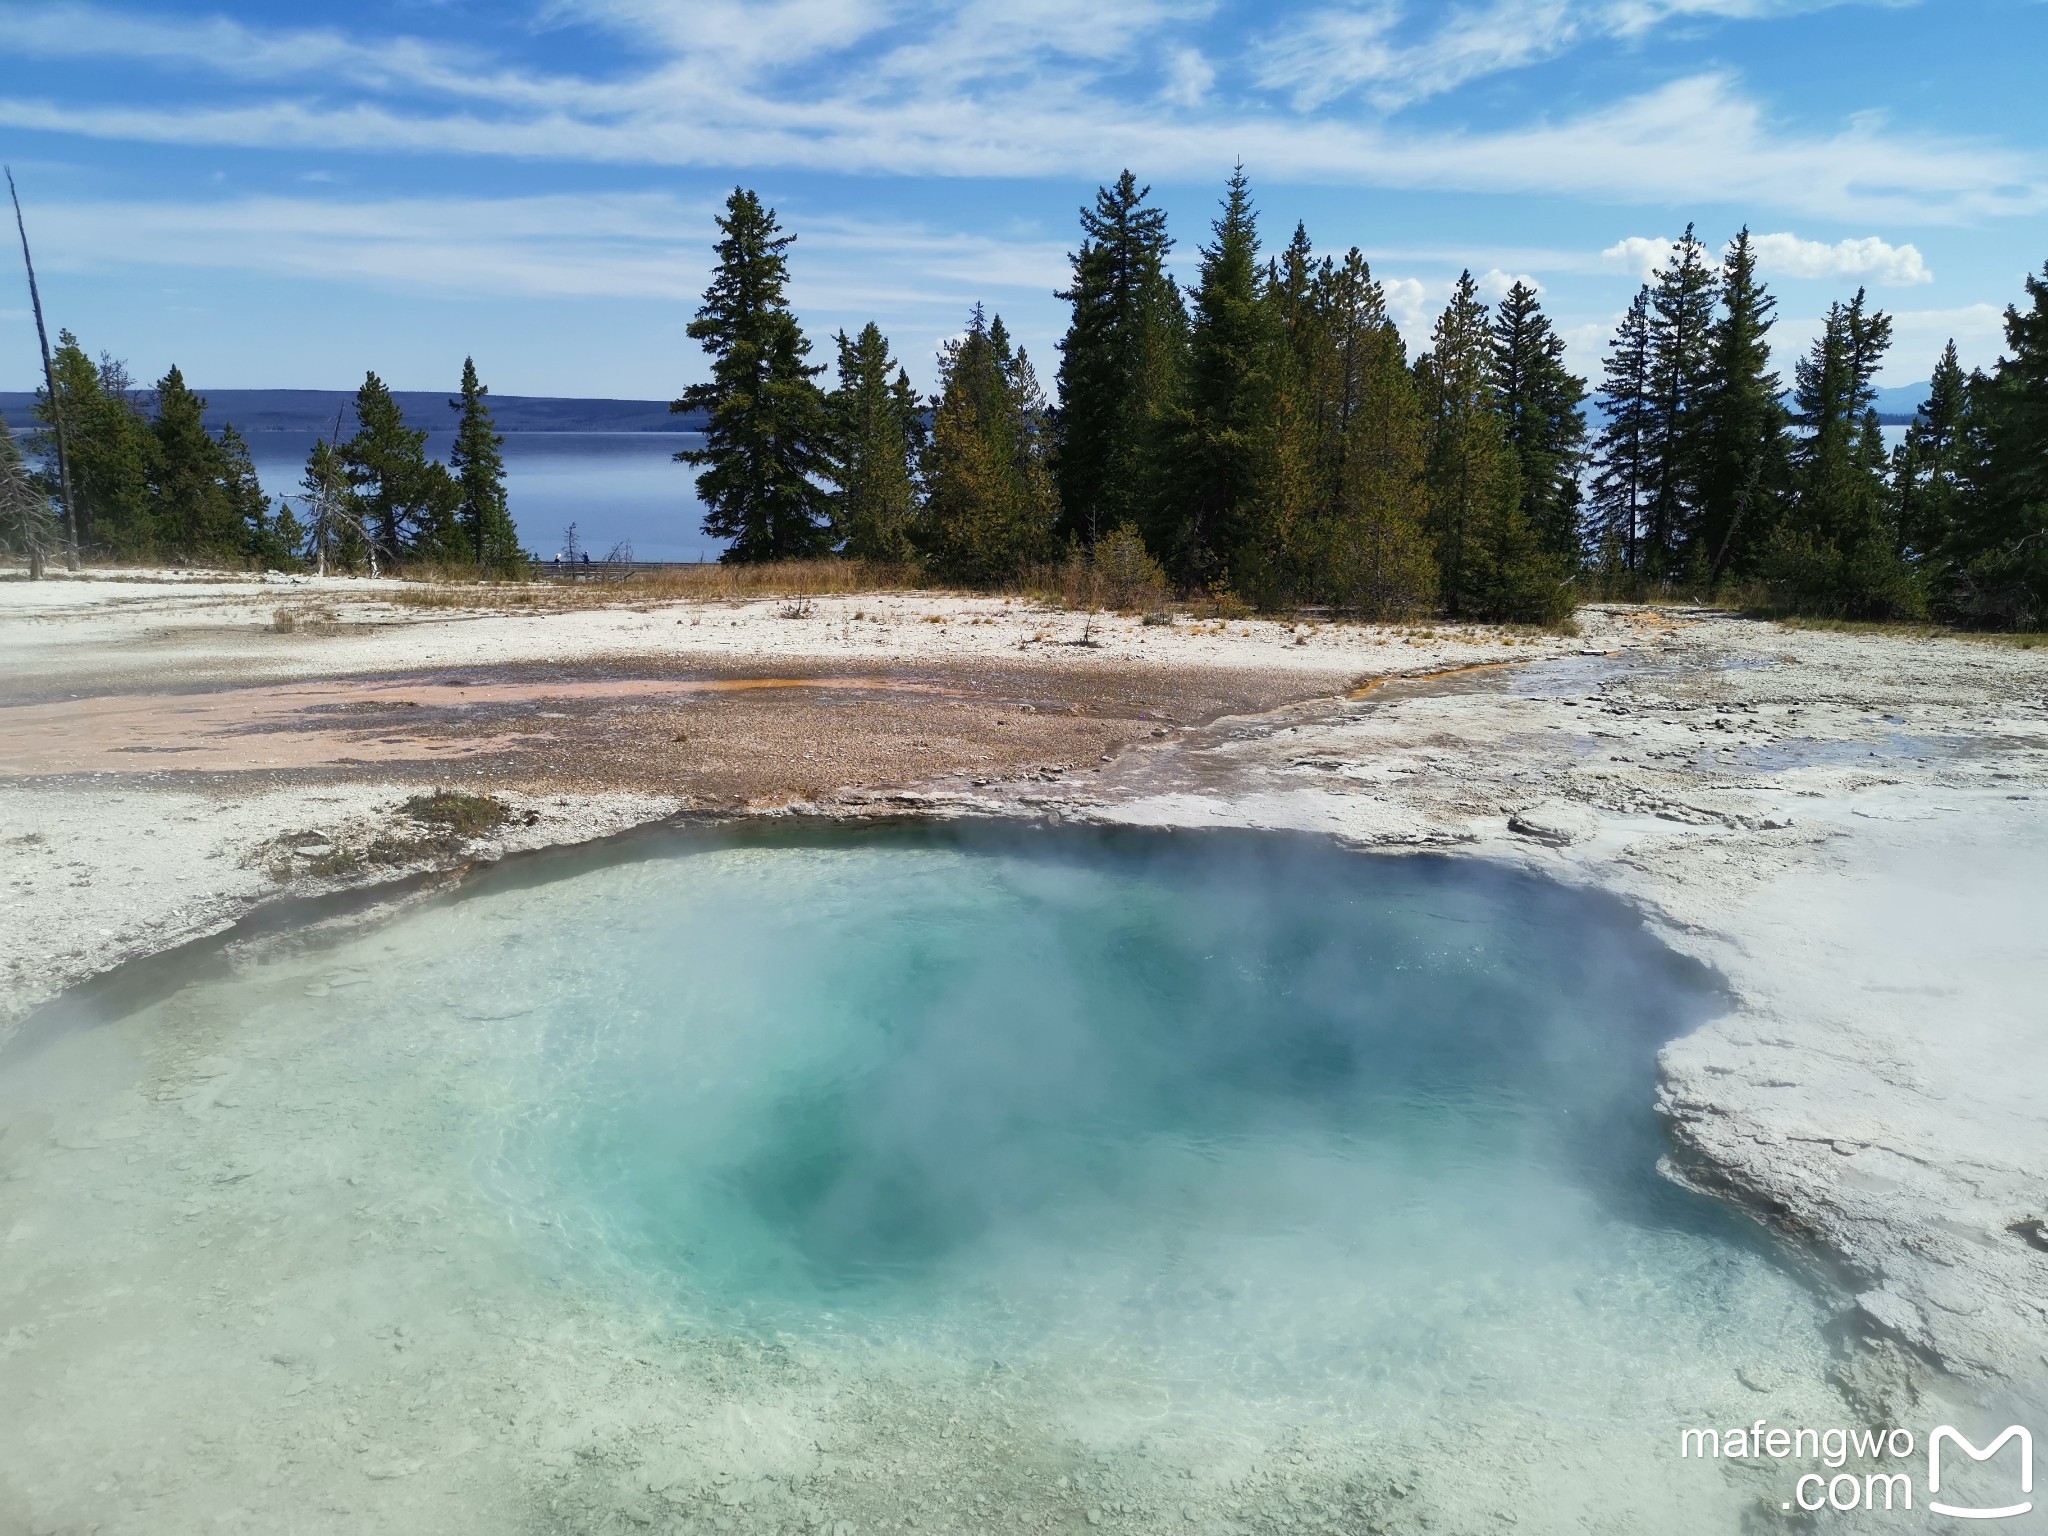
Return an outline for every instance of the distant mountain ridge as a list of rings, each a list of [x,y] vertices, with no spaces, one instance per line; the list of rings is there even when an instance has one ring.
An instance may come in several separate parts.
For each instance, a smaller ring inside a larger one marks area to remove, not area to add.
[[[1930,393],[1931,384],[1925,381],[1912,384],[1877,388],[1874,405],[1882,421],[1888,424],[1909,424]]]
[[[672,414],[667,401],[491,395],[488,400],[499,432],[683,433],[704,430],[703,413]],[[353,432],[353,390],[295,390],[199,389],[207,401],[205,424],[214,431],[229,422],[245,433],[279,431],[323,434],[333,431],[338,412],[342,417],[342,435]],[[394,396],[411,426],[451,431],[457,422],[450,392],[394,391]],[[18,432],[31,425],[35,394],[0,391],[0,412]],[[137,392],[138,402],[148,405],[151,391]]]

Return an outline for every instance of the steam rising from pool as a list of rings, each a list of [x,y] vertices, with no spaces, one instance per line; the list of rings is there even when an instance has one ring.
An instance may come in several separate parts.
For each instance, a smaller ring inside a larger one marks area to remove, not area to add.
[[[1655,1048],[1717,1006],[1704,975],[1655,943],[1615,902],[1467,863],[1367,859],[1312,842],[1231,837],[874,835],[735,847],[582,877],[554,905],[558,920],[508,946],[501,986],[545,1001],[532,1059],[494,1168],[507,1206],[551,1225],[554,1264],[723,1323],[794,1335],[854,1335],[1077,1371],[1114,1367],[1174,1381],[1190,1408],[1213,1394],[1344,1413],[1399,1406],[1475,1376],[1514,1393],[1555,1394],[1563,1377],[1653,1374],[1660,1358],[1732,1346],[1761,1324],[1777,1328],[1792,1291],[1718,1210],[1658,1179],[1652,1085]]]
[[[595,1530],[676,1519],[678,1529],[808,1529],[846,1514],[861,1529],[1073,1525],[1090,1506],[1119,1529],[1292,1530],[1307,1518],[1479,1530],[1509,1510],[1529,1529],[1733,1529],[1744,1494],[1728,1468],[1674,1460],[1683,1425],[1835,1421],[1819,1300],[1772,1262],[1738,1221],[1656,1176],[1655,1050],[1721,1005],[1705,974],[1657,944],[1617,902],[1473,862],[1361,857],[1309,839],[1064,830],[696,834],[505,870],[381,925],[255,959],[0,1071],[0,1123],[26,1103],[59,1148],[17,1192],[19,1295],[110,1297],[124,1336],[85,1313],[13,1361],[37,1407],[0,1425],[81,1523],[111,1494],[94,1467],[200,1402],[243,1461],[220,1485],[277,1490],[277,1510],[361,1506],[360,1455],[393,1530],[432,1486],[454,1525]],[[111,1337],[158,1340],[141,1377]]]

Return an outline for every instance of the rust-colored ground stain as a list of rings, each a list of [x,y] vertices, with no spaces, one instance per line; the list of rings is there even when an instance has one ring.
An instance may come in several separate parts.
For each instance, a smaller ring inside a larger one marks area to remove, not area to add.
[[[1363,700],[1391,684],[1428,682],[1456,676],[1494,671],[1528,664],[1544,658],[1531,657],[1489,662],[1467,664],[1428,671],[1392,673],[1375,676],[1347,692],[1345,696],[1350,701]]]
[[[434,672],[0,703],[0,780],[86,774],[217,783],[222,789],[271,777],[410,778],[530,790],[635,789],[712,805],[799,800],[849,787],[874,788],[1041,777],[1091,765],[1164,724],[1189,724],[1336,692],[1330,680],[1207,670],[977,663],[763,675],[699,664],[664,676],[659,665],[631,659],[560,666],[483,666]]]
[[[151,757],[170,759],[163,766],[199,771],[294,768],[440,757],[471,757],[496,750],[504,737],[547,737],[552,716],[545,706],[659,701],[692,696],[797,689],[946,694],[941,685],[885,676],[831,677],[607,678],[528,682],[442,676],[426,678],[317,681],[178,694],[129,694],[0,706],[0,775],[17,777],[59,773],[136,771]],[[448,737],[448,712],[493,710],[492,728]],[[436,731],[395,728],[387,711],[432,710]]]

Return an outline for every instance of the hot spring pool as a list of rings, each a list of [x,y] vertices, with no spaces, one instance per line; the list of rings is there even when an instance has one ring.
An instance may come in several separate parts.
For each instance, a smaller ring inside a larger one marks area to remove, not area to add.
[[[0,1063],[0,1230],[6,1233],[0,1364],[34,1389],[0,1403],[0,1442],[35,1450],[0,1476],[0,1510],[139,1531],[280,1527],[571,1530],[1397,1529],[1732,1530],[1761,1490],[1675,1455],[1679,1428],[1756,1417],[1832,1423],[1822,1305],[1725,1213],[1658,1178],[1654,1051],[1720,1006],[1707,976],[1662,948],[1615,902],[1470,862],[1367,858],[1313,842],[1252,836],[870,830],[680,837],[510,869],[378,924],[266,947],[89,1024],[42,1032]]]

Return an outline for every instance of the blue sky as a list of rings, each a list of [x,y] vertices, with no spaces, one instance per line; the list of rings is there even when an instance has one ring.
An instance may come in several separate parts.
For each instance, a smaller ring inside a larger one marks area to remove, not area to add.
[[[1534,279],[1587,371],[1655,249],[1691,220],[1717,246],[1745,222],[1759,235],[1781,304],[1780,363],[1804,345],[1829,301],[1865,283],[1897,322],[1889,384],[1921,379],[1950,334],[1974,364],[1997,356],[1999,313],[2048,255],[2048,120],[2038,73],[2048,53],[2048,5],[2038,0],[964,0],[366,0],[339,8],[256,0],[144,4],[0,0],[0,150],[23,187],[51,319],[152,379],[174,360],[201,387],[347,387],[373,367],[399,388],[450,388],[469,352],[497,392],[668,397],[702,373],[683,330],[704,281],[714,208],[736,182],[758,188],[796,234],[794,300],[823,356],[833,330],[877,318],[921,385],[936,346],[978,298],[1003,313],[1052,377],[1077,206],[1128,164],[1169,210],[1186,278],[1232,162],[1246,164],[1271,246],[1303,219],[1319,248],[1363,248],[1414,342],[1465,265],[1494,290],[1516,275]],[[0,388],[32,388],[37,364],[18,267],[0,267]]]

